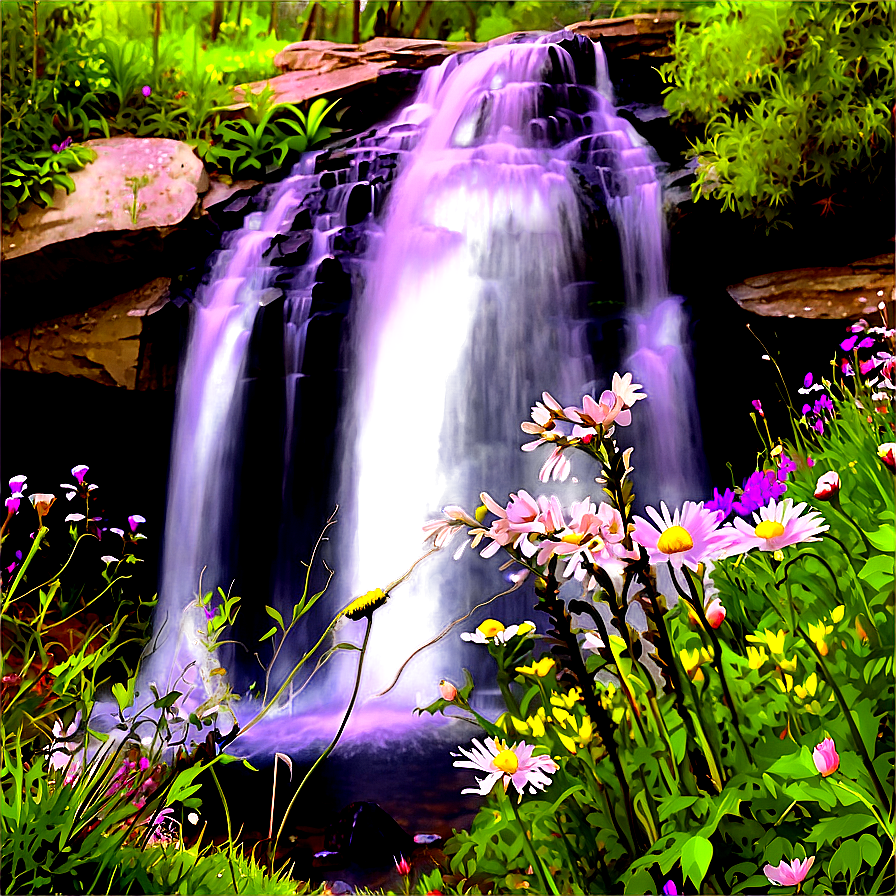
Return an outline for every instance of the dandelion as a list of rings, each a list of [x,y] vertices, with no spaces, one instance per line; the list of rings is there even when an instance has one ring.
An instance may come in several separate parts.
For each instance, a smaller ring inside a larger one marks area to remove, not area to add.
[[[489,643],[498,644],[504,644],[510,639],[516,636],[524,636],[535,631],[535,623],[528,621],[521,624],[516,624],[506,627],[500,621],[493,619],[486,619],[473,633],[461,633],[461,640],[483,644]]]
[[[486,796],[499,780],[505,789],[512,783],[521,798],[527,786],[532,794],[542,790],[551,783],[550,776],[560,768],[548,755],[532,756],[534,746],[521,742],[510,747],[491,738],[487,738],[484,745],[476,739],[472,740],[473,748],[467,751],[462,747],[458,748],[466,759],[458,759],[453,766],[487,772],[486,778],[477,780],[478,787],[461,790],[463,794],[470,793]]]
[[[789,863],[782,859],[778,866],[767,864],[762,868],[765,875],[771,883],[780,886],[799,886],[805,878],[813,863],[815,856],[803,860],[795,859]]]
[[[642,517],[635,516],[632,539],[647,550],[651,564],[668,562],[678,570],[684,564],[696,572],[698,564],[710,559],[715,559],[724,551],[726,543],[726,533],[719,531],[719,512],[705,509],[702,502],[697,504],[687,501],[671,515],[665,503],[661,502],[661,513],[649,506],[645,510],[657,526]]]
[[[343,610],[343,614],[353,621],[371,616],[374,610],[383,605],[388,600],[388,594],[381,589],[374,589],[355,599]]]
[[[797,543],[819,541],[818,536],[829,528],[821,514],[815,511],[802,515],[807,506],[805,502],[794,505],[793,500],[788,498],[778,504],[774,499],[753,516],[754,526],[742,519],[735,519],[733,525],[739,535],[732,533],[729,542],[729,553],[744,553],[754,548],[764,551],[772,552]]]

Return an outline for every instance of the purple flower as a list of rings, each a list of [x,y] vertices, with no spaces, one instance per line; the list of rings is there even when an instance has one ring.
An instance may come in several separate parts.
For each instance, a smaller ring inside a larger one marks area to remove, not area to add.
[[[867,337],[858,342],[858,348],[863,349],[873,347],[874,341],[871,337]]]
[[[216,614],[216,608],[209,606],[202,606],[202,609],[207,620],[209,621],[213,619]]]
[[[840,347],[844,352],[851,352],[855,346],[858,340],[857,336],[854,335],[847,338],[841,342]]]
[[[833,415],[834,407],[830,397],[826,395],[823,395],[814,402],[813,412],[817,415],[821,416],[823,412],[829,415]]]
[[[868,328],[868,322],[861,318],[858,322],[850,326],[848,330],[853,333],[858,333],[862,332]]]
[[[16,492],[5,500],[5,504],[8,512],[10,515],[18,512],[21,501],[24,497],[21,492]]]
[[[808,390],[812,385],[814,380],[813,373],[809,372],[804,376],[803,387]]]
[[[819,417],[813,424],[812,427],[814,429],[820,434],[824,434],[824,423],[823,419]]]
[[[67,137],[59,144],[52,144],[51,147],[54,153],[59,153],[67,149],[72,143],[72,137]]]
[[[83,483],[85,477],[89,469],[88,466],[81,464],[72,468],[71,472],[79,485]]]
[[[733,503],[733,509],[738,516],[744,517],[765,506],[773,499],[779,498],[786,490],[786,485],[778,481],[776,471],[757,471],[745,480],[741,497]]]
[[[141,524],[146,522],[145,518],[139,515],[132,515],[128,517],[128,523],[133,534]]]
[[[842,359],[841,364],[841,371],[844,376],[848,376],[850,377],[854,376],[854,371],[850,363],[846,359]]]
[[[802,406],[801,413],[804,417],[805,416],[811,412],[811,405],[807,403]]]
[[[862,375],[866,375],[873,370],[877,366],[877,362],[873,359],[866,361],[859,361],[859,370]]]
[[[731,489],[726,489],[721,495],[718,489],[714,488],[712,500],[707,501],[704,505],[706,509],[718,511],[722,512],[722,516],[719,518],[721,522],[729,517],[733,509],[733,503],[736,497],[735,492]]]
[[[19,475],[9,479],[9,484],[10,490],[14,493],[23,493],[26,489],[25,483],[28,477],[24,475]]]
[[[152,93],[151,87],[148,85],[144,85],[141,90],[143,97],[149,97]]]
[[[762,408],[761,401],[757,399],[752,401],[751,403],[754,408],[759,414],[763,419],[765,415]]]
[[[797,469],[795,461],[785,454],[781,454],[779,462],[779,470],[786,474]]]
[[[666,896],[677,896],[678,892],[676,886],[672,880],[668,880],[663,887],[663,893]]]

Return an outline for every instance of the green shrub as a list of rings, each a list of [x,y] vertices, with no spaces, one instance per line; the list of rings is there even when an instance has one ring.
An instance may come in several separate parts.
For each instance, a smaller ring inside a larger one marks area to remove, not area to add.
[[[892,42],[893,3],[801,2],[720,2],[695,6],[692,23],[678,23],[674,45],[675,59],[661,70],[667,84],[665,104],[673,119],[696,127],[698,136],[691,142],[698,161],[694,197],[715,197],[725,209],[771,222],[786,223],[787,207],[798,195],[818,200],[822,212],[831,210],[831,197],[847,174],[858,174],[872,182],[887,169],[888,151],[892,148],[891,109],[894,82]]]

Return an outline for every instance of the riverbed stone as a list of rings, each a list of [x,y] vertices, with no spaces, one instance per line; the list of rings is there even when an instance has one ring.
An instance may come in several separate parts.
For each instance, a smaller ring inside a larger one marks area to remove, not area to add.
[[[894,292],[894,253],[884,253],[839,267],[803,268],[773,272],[751,277],[740,283],[728,286],[727,291],[742,308],[763,316],[778,317],[824,319],[855,319],[874,313],[880,301],[890,301]]]
[[[208,190],[208,177],[201,162],[185,142],[160,138],[135,138],[121,136],[87,141],[83,144],[96,151],[96,159],[71,175],[76,188],[70,195],[58,189],[52,208],[33,207],[18,219],[19,226],[13,233],[3,235],[1,256],[5,260],[29,253],[48,245],[103,231],[125,231],[174,225],[184,220],[196,206],[199,194]]]

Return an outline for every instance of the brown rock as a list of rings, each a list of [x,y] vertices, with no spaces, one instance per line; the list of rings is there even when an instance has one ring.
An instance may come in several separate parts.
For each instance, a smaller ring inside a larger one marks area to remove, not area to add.
[[[170,282],[169,278],[159,277],[142,287],[111,299],[81,313],[64,316],[7,336],[2,341],[2,365],[4,369],[61,374],[86,378],[102,384],[132,389],[136,387],[140,351],[141,317],[161,307],[167,298]]]
[[[641,13],[619,18],[603,19],[581,22],[567,26],[567,30],[587,37],[595,41],[599,41],[607,54],[629,58],[638,58],[642,55],[650,56],[667,55],[677,22],[682,18],[681,12],[667,11],[654,14],[645,14]]]
[[[807,268],[775,272],[749,278],[742,283],[728,286],[727,291],[743,309],[765,316],[778,317],[798,317],[818,319],[855,319],[873,312],[881,300],[889,301],[894,291],[894,254],[883,254],[851,263],[845,267]]]
[[[157,138],[115,137],[84,142],[97,152],[97,158],[83,169],[70,173],[76,188],[69,196],[59,189],[54,197],[56,206],[45,209],[34,207],[18,219],[21,229],[2,237],[2,258],[12,258],[32,252],[47,245],[102,231],[123,231],[171,225],[182,221],[194,208],[199,194],[208,188],[208,180],[202,164],[188,145],[179,141]]]
[[[392,68],[421,69],[440,64],[444,59],[458,52],[479,48],[484,44],[468,42],[449,43],[437,41],[379,37],[360,45],[340,44],[318,40],[297,42],[289,45],[274,58],[275,65],[286,73],[270,79],[240,86],[236,90],[236,98],[244,101],[246,89],[258,94],[268,83],[274,89],[274,103],[300,103],[320,97],[344,97],[360,87],[375,82],[381,71]]]

